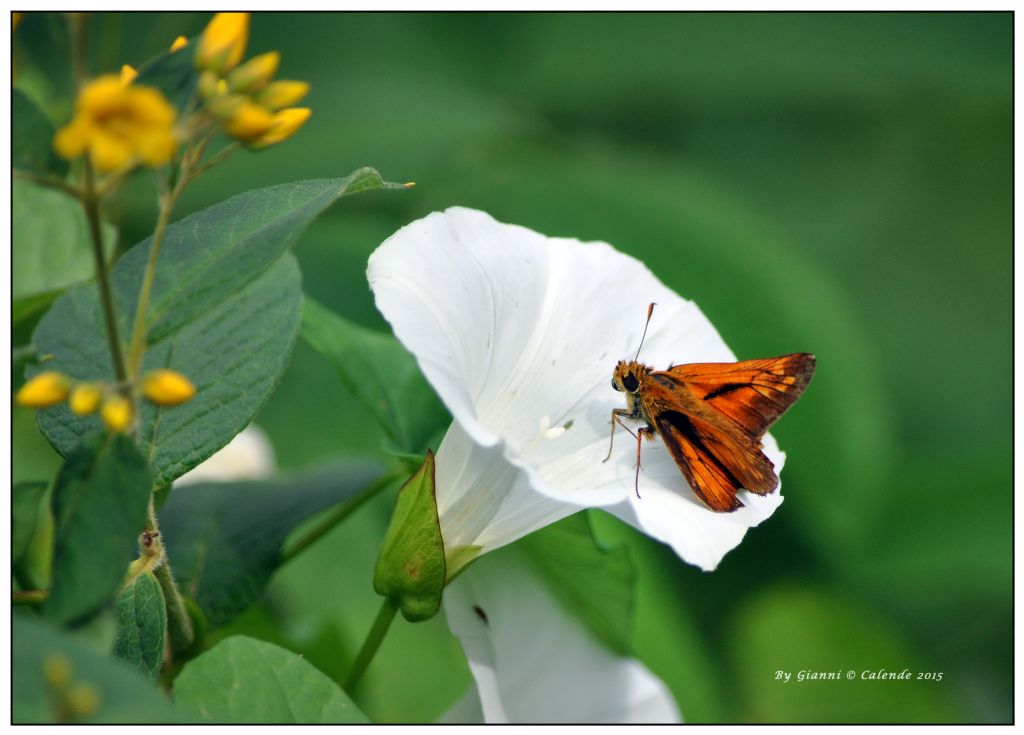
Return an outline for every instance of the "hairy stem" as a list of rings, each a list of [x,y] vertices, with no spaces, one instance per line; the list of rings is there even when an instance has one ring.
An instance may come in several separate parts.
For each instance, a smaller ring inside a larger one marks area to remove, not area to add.
[[[352,666],[343,683],[342,688],[347,692],[351,692],[360,680],[377,652],[397,612],[397,605],[389,598],[385,598],[374,622]]]
[[[168,635],[173,655],[179,656],[185,653],[191,648],[194,638],[194,633],[191,619],[185,606],[183,598],[173,576],[169,561],[165,554],[163,563],[153,572],[164,594],[167,616]],[[146,529],[156,537],[159,533],[154,504],[151,498]]]

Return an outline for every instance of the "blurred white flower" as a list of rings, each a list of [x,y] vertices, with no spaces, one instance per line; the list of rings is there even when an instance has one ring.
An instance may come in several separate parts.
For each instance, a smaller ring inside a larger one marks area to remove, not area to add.
[[[599,506],[670,545],[681,558],[708,571],[715,568],[725,554],[739,543],[748,529],[767,518],[783,500],[779,491],[766,497],[740,492],[744,507],[732,513],[714,513],[698,501],[660,441],[645,443],[638,499],[634,493],[634,450],[622,440],[607,463],[611,408],[622,407],[622,395],[610,387],[615,361],[632,357],[638,346],[648,303],[659,303],[640,358],[663,369],[672,363],[732,361],[736,359],[698,307],[665,287],[642,263],[606,244],[547,237],[519,226],[501,224],[483,212],[454,207],[409,224],[383,243],[369,259],[368,276],[379,308],[455,419],[437,452],[436,495],[445,547],[480,546],[480,554],[504,545],[587,506]],[[770,435],[764,437],[764,451],[779,471],[785,458]]]
[[[276,470],[276,461],[271,443],[265,432],[255,425],[250,425],[237,435],[224,447],[199,465],[177,479],[174,484],[178,486],[206,482],[222,482],[244,480],[264,479],[270,477]]]
[[[442,720],[451,723],[681,723],[681,718],[676,702],[662,681],[635,659],[618,656],[602,645],[561,605],[533,571],[522,551],[512,546],[485,558],[459,576],[446,590],[443,605],[450,629],[459,639],[476,683]]]

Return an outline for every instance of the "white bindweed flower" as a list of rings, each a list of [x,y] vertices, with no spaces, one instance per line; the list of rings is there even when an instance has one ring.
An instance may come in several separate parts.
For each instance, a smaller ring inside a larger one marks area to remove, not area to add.
[[[450,629],[459,639],[476,683],[443,719],[444,723],[677,723],[682,721],[676,703],[664,683],[637,660],[616,655],[596,640],[555,598],[532,569],[522,550],[512,547],[485,558],[454,580],[445,592],[443,605]]]
[[[699,307],[668,289],[642,263],[604,243],[545,237],[526,228],[499,223],[483,212],[454,207],[409,224],[383,243],[369,259],[368,276],[378,307],[455,419],[437,452],[436,495],[445,547],[480,546],[480,553],[502,546],[584,507],[599,506],[671,546],[681,558],[708,571],[715,568],[725,554],[783,502],[779,491],[767,496],[739,493],[745,507],[731,513],[714,513],[699,502],[660,441],[644,442],[638,497],[634,494],[635,445],[621,429],[611,458],[607,463],[611,409],[624,406],[622,395],[610,386],[616,360],[632,358],[638,346],[648,303],[658,302],[640,359],[663,370],[673,363],[732,361],[736,359]],[[769,434],[764,436],[764,451],[779,471],[785,457]]]
[[[199,465],[177,479],[174,485],[179,486],[204,482],[224,482],[240,480],[266,479],[275,473],[276,463],[272,446],[269,439],[263,430],[253,424],[249,426],[237,435],[225,446]]]

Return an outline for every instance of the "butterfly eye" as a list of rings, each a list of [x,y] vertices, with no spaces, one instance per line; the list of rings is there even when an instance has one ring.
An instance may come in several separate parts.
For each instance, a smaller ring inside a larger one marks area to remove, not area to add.
[[[612,387],[617,391],[621,391],[620,387],[614,378],[613,378],[611,382]]]
[[[639,384],[637,378],[633,374],[629,373],[623,379],[623,385],[626,390],[631,393],[636,391]]]

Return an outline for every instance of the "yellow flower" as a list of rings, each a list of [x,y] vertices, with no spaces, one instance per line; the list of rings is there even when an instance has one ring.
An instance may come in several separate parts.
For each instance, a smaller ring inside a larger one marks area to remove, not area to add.
[[[143,393],[152,403],[162,406],[174,406],[189,400],[195,395],[196,389],[190,380],[182,374],[176,371],[168,369],[158,369],[147,373],[143,379],[142,387]]]
[[[99,708],[101,701],[100,691],[96,685],[89,682],[75,684],[67,693],[66,702],[69,712],[77,717],[87,717],[95,713]]]
[[[107,75],[94,80],[84,87],[76,102],[75,116],[69,124],[58,130],[54,138],[54,148],[61,157],[70,160],[88,153],[94,166],[101,171],[111,171],[122,167],[137,159],[148,166],[155,167],[166,163],[173,155],[178,145],[173,128],[177,112],[158,90],[149,87],[122,83],[116,75]]]
[[[71,411],[78,415],[88,415],[94,413],[99,406],[103,395],[101,387],[95,383],[78,383],[72,390],[68,400]]]
[[[70,683],[72,675],[72,665],[69,659],[65,655],[54,653],[50,653],[45,658],[42,665],[44,679],[53,689],[62,689]]]
[[[233,137],[244,142],[254,142],[270,131],[275,125],[275,115],[268,110],[245,99],[238,106],[233,115],[225,121],[224,127],[227,133]]]
[[[307,108],[289,108],[275,113],[273,117],[274,125],[269,131],[253,143],[251,147],[257,150],[278,144],[289,138],[304,124],[311,114],[311,110]]]
[[[129,65],[122,65],[120,72],[120,80],[123,85],[127,85],[132,83],[138,75],[138,71]]]
[[[222,73],[234,68],[241,60],[247,45],[249,13],[217,13],[203,32],[196,52],[195,63],[198,69],[209,69]]]
[[[276,72],[280,61],[280,53],[273,51],[252,58],[229,73],[226,79],[232,91],[244,93],[252,93],[264,88]]]
[[[104,400],[100,409],[100,415],[103,421],[112,432],[122,432],[130,425],[133,415],[131,402],[125,397],[119,394],[114,394],[109,396]]]
[[[178,36],[172,43],[170,47],[170,52],[173,53],[187,46],[189,40],[184,36]]]
[[[278,80],[269,84],[257,95],[256,102],[270,110],[275,111],[296,105],[308,93],[310,86],[306,81]]]
[[[54,371],[46,371],[38,374],[29,380],[20,388],[15,397],[16,402],[20,405],[32,408],[45,408],[60,403],[67,398],[70,386],[70,381],[65,375]]]

